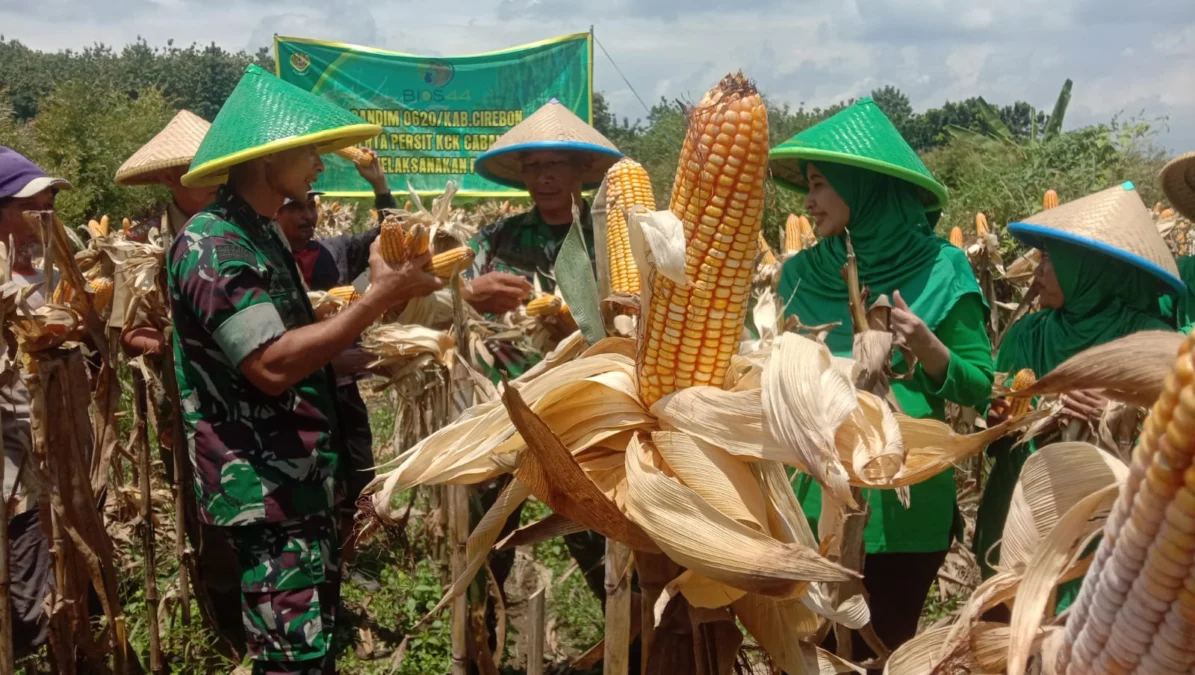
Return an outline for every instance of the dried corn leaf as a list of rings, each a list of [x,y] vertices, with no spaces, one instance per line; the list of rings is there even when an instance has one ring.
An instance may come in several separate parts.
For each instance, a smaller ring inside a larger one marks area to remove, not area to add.
[[[1034,384],[1017,393],[1022,396],[1062,393],[1076,389],[1103,389],[1108,397],[1145,407],[1151,406],[1160,394],[1180,347],[1187,337],[1182,334],[1162,331],[1142,331],[1084,351],[1068,359]]]
[[[528,451],[515,476],[530,489],[533,494],[556,512],[605,536],[637,550],[656,554],[659,550],[643,530],[625,516],[618,508],[588,477],[569,451],[552,431],[526,404],[515,387],[508,387],[502,397],[513,423],[526,442]]]
[[[786,332],[777,342],[763,377],[762,402],[764,425],[768,433],[789,455],[786,463],[801,466],[834,498],[854,508],[858,507],[850,493],[849,476],[840,459],[835,442],[835,432],[858,406],[855,390],[850,380],[834,367],[829,350],[816,342]]]
[[[383,468],[394,467],[376,477],[372,485],[381,490],[374,503],[388,499],[387,495],[421,484],[454,483],[472,484],[498,476],[514,467],[496,464],[493,452],[505,444],[504,451],[517,454],[524,447],[501,401],[491,401],[471,407],[453,424],[438,431],[386,464]],[[525,384],[519,393],[535,412],[545,418],[550,427],[562,415],[584,421],[587,415],[595,417],[608,406],[614,408],[637,407],[640,418],[627,420],[625,413],[615,412],[616,421],[631,427],[650,424],[650,417],[634,397],[627,396],[626,388],[633,389],[633,362],[626,357],[606,354],[566,362]],[[588,378],[609,373],[619,373],[623,382],[619,389],[611,389]],[[571,434],[561,433],[566,443],[581,437],[586,429],[576,429],[575,424]],[[569,404],[569,395],[588,402],[583,409]],[[591,420],[588,429],[601,429],[602,419]],[[549,402],[560,408],[559,415],[548,407]],[[518,462],[515,456],[508,463]]]
[[[1007,669],[1008,675],[1024,675],[1035,643],[1040,637],[1038,632],[1046,607],[1053,597],[1052,592],[1061,579],[1065,570],[1081,552],[1081,548],[1101,526],[1102,522],[1093,523],[1097,513],[1109,511],[1118,496],[1119,484],[1111,484],[1083,498],[1066,512],[1051,531],[1028,564],[1012,613]]]
[[[813,674],[824,675],[853,672],[863,674],[865,670],[803,640],[818,630],[819,622],[799,602],[791,600],[778,600],[753,594],[749,594],[734,604],[733,608],[736,616],[778,667],[789,675]]]
[[[652,461],[650,442],[637,435],[628,446],[626,459],[628,487],[626,507],[628,517],[643,528],[672,560],[693,571],[741,590],[779,597],[800,594],[807,581],[845,581],[855,574],[825,559],[809,547],[785,543],[747,527],[722,514],[692,490],[665,475]]]
[[[880,397],[863,391],[857,391],[857,398],[859,405],[850,415],[838,430],[835,440],[839,453],[850,453],[852,472],[857,479],[870,486],[883,486],[889,484],[902,468],[905,453],[898,422],[892,411]]]
[[[1000,559],[996,569],[1012,572],[1023,573],[1035,555],[1039,554],[1044,538],[1058,526],[1064,514],[1071,510],[1084,498],[1106,487],[1118,485],[1128,477],[1129,469],[1121,461],[1105,451],[1087,443],[1071,442],[1051,444],[1030,456],[1024,465],[1014,490],[1002,536]]]
[[[361,340],[362,347],[378,358],[370,367],[391,367],[403,364],[412,357],[423,354],[431,354],[440,365],[447,366],[451,363],[455,342],[450,334],[416,325],[386,324],[367,329]]]
[[[655,447],[677,478],[713,507],[725,515],[757,531],[765,532],[768,521],[765,497],[749,466],[720,448],[678,432],[654,432],[651,437]]]
[[[923,482],[982,450],[996,440],[1017,429],[1035,422],[1044,413],[1034,412],[1024,417],[1010,420],[989,429],[972,434],[964,435],[955,433],[947,423],[930,419],[915,419],[899,413],[895,414],[906,453],[904,464],[900,471],[886,487],[891,488],[905,487]]]
[[[510,516],[526,499],[532,493],[528,486],[515,479],[509,483],[466,540],[466,567],[461,576],[453,580],[452,584],[437,604],[416,626],[422,625],[447,606],[458,596],[467,589],[483,565],[491,549],[497,540],[503,527]]]
[[[553,538],[588,531],[585,527],[568,519],[559,513],[553,513],[540,520],[517,529],[495,544],[495,550],[506,550],[524,546],[530,546]]]
[[[773,537],[787,543],[798,543],[811,548],[816,548],[818,544],[800,505],[794,494],[783,465],[779,462],[757,461],[750,465],[752,471],[758,479],[767,499],[769,531]]]
[[[692,606],[700,608],[719,608],[728,606],[745,596],[746,592],[716,581],[690,570],[687,570],[666,585],[665,593],[669,598],[679,592]]]

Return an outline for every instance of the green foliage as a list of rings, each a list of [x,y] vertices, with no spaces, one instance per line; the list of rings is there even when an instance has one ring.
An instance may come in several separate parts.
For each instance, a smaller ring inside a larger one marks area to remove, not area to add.
[[[938,232],[943,233],[958,225],[965,231],[973,231],[975,213],[984,212],[991,224],[998,227],[1040,211],[1044,192],[1054,188],[1063,203],[1125,181],[1133,181],[1148,204],[1162,198],[1157,176],[1166,155],[1152,143],[1154,133],[1150,124],[1141,121],[1126,124],[1114,119],[1110,124],[1092,126],[1061,133],[1047,140],[1013,146],[992,146],[986,138],[959,137],[947,145],[924,156],[927,166],[950,190],[950,202],[938,224]]]
[[[120,217],[141,217],[156,211],[164,202],[165,190],[145,188],[128,189],[115,185],[113,178],[121,163],[164,126],[175,113],[156,89],[146,89],[134,98],[119,90],[80,79],[71,79],[60,84],[42,101],[36,122],[21,123],[9,117],[0,122],[0,141],[25,154],[50,174],[70,180],[75,189],[59,193],[56,207],[64,222],[71,226],[83,224],[90,218],[108,214],[119,222]]]
[[[274,62],[267,48],[261,48],[254,54],[228,52],[213,43],[205,47],[194,44],[186,48],[175,47],[170,40],[164,48],[151,48],[143,38],[119,50],[100,44],[78,51],[68,50],[52,53],[33,50],[15,40],[7,41],[0,35],[0,84],[9,90],[14,112],[18,120],[27,121],[38,115],[43,101],[60,85],[71,80],[82,80],[97,88],[121,91],[134,99],[149,88],[161,91],[171,106],[177,109],[187,109],[211,121],[249,64],[255,63],[272,72]]]

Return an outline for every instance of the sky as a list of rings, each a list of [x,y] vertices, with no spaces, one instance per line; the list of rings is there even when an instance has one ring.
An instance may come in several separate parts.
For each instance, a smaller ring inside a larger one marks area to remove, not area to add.
[[[458,55],[499,49],[593,28],[634,89],[650,104],[663,96],[696,99],[728,72],[742,69],[772,101],[820,107],[891,84],[907,93],[916,111],[977,95],[997,105],[1022,100],[1049,111],[1066,77],[1076,82],[1066,128],[1110,120],[1116,115],[1156,122],[1159,143],[1174,153],[1195,150],[1195,0],[770,0],[490,0],[284,0],[0,0],[0,34],[40,50],[79,48],[100,41],[117,47],[142,36],[153,45],[215,42],[234,51],[270,45],[274,34],[317,38],[427,55]],[[642,107],[599,48],[595,57],[595,88],[606,95],[615,113],[634,119],[645,114]]]

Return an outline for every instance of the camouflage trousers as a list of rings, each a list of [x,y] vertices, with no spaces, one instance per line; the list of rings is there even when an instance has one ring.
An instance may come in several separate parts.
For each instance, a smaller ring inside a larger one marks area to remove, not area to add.
[[[254,661],[254,675],[289,673],[324,675],[336,672],[332,642],[340,590],[338,525],[330,512],[276,523],[226,528],[239,563],[243,618],[247,636],[249,657]]]

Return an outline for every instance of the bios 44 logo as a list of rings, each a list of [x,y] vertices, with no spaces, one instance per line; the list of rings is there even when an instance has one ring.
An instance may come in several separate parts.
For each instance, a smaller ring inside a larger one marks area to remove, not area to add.
[[[423,87],[416,89],[406,89],[402,91],[402,100],[404,104],[425,103],[441,103],[449,101],[468,100],[468,93],[443,89],[453,80],[455,73],[454,67],[450,62],[439,60],[432,60],[420,65],[417,72],[419,83]]]

